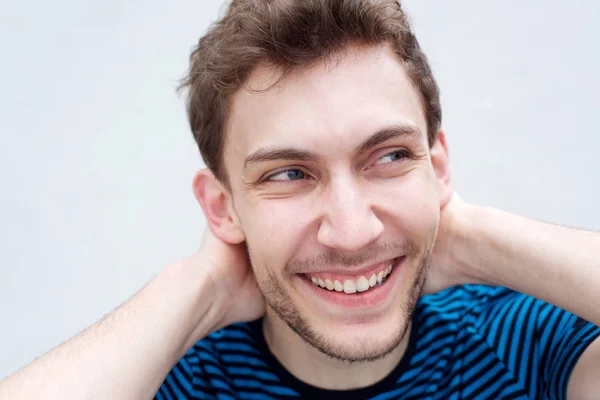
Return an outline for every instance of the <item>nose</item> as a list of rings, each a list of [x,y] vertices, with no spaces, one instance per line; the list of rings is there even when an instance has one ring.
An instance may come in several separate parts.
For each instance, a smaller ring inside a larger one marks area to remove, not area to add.
[[[324,217],[319,227],[317,239],[323,245],[343,251],[352,252],[358,251],[378,238],[384,230],[383,224],[374,212],[367,196],[359,191],[358,185],[349,178],[332,187],[325,199],[324,210]]]

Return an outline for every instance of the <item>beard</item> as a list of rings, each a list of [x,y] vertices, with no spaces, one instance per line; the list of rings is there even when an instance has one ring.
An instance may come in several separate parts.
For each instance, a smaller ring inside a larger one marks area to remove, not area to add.
[[[333,359],[350,363],[374,361],[385,357],[392,352],[400,345],[408,330],[411,318],[425,283],[426,273],[433,248],[433,242],[424,252],[419,250],[418,246],[412,242],[405,242],[398,244],[380,246],[356,257],[339,256],[333,252],[327,253],[306,261],[291,263],[285,267],[284,272],[291,276],[297,271],[303,271],[308,266],[318,263],[357,265],[371,259],[383,259],[375,256],[381,254],[390,254],[396,248],[395,254],[399,254],[398,249],[408,250],[407,257],[411,255],[417,267],[412,275],[413,279],[401,306],[402,315],[395,330],[395,336],[384,342],[378,343],[376,347],[359,344],[351,348],[341,346],[323,335],[310,321],[310,317],[301,311],[296,305],[284,283],[269,268],[263,267],[263,279],[260,279],[254,264],[250,263],[255,273],[259,287],[267,304],[283,322],[304,341],[325,355]],[[252,260],[250,247],[248,247],[248,259]]]

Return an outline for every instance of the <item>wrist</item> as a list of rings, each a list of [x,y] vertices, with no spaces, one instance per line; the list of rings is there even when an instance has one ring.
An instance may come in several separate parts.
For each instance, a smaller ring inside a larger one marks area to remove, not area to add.
[[[183,341],[178,353],[180,358],[198,341],[219,328],[223,312],[223,308],[218,298],[213,279],[210,275],[209,260],[204,259],[201,254],[197,253],[189,257],[174,262],[161,272],[160,277],[167,292],[174,301],[169,305],[172,313],[178,316],[179,324],[178,329]]]
[[[454,232],[453,263],[458,269],[466,282],[471,283],[492,285],[486,266],[486,239],[489,235],[486,231],[492,223],[492,216],[493,210],[489,208],[467,203],[461,205],[462,210],[458,215],[454,222]]]

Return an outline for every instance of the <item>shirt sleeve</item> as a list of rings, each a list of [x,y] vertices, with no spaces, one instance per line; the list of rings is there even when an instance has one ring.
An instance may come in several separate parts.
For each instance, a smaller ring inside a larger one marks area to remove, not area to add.
[[[538,336],[541,358],[539,366],[540,370],[540,377],[545,397],[549,399],[566,399],[568,383],[572,372],[578,360],[585,350],[600,334],[599,327],[571,313],[547,304],[541,311],[539,317]]]

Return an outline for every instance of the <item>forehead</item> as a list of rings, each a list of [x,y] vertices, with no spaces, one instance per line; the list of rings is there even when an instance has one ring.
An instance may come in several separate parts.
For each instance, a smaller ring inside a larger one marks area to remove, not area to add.
[[[386,45],[375,47],[359,47],[351,48],[327,62],[293,72],[275,86],[263,92],[258,91],[270,87],[280,76],[280,72],[267,67],[257,68],[253,73],[246,88],[240,90],[233,95],[225,142],[224,157],[227,170],[234,173],[247,155],[264,147],[292,147],[313,152],[323,152],[354,147],[381,127],[396,124],[411,124],[426,132],[426,122],[420,98],[397,55]]]

